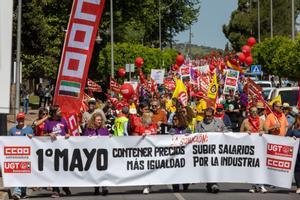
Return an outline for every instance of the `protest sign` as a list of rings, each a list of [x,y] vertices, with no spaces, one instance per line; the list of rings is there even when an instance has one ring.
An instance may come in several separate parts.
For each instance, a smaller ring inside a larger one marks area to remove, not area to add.
[[[164,79],[165,71],[164,69],[151,69],[151,78],[158,84],[162,84],[164,83]]]
[[[234,95],[237,89],[239,75],[239,71],[233,70],[227,70],[226,72],[226,76],[224,88],[223,93],[225,94],[229,94],[230,92],[231,91],[232,91]]]
[[[38,137],[31,139],[24,137],[0,137],[0,160],[5,187],[23,186],[30,187],[68,186],[72,187],[109,186],[130,186],[188,183],[215,182],[248,183],[257,184],[268,184],[280,187],[290,188],[292,182],[296,157],[297,157],[299,141],[292,138],[267,135],[249,135],[245,133],[199,133],[188,135],[163,135],[142,137],[138,136],[116,137],[101,136],[87,137],[72,137],[68,139],[60,137],[54,142],[48,137]]]

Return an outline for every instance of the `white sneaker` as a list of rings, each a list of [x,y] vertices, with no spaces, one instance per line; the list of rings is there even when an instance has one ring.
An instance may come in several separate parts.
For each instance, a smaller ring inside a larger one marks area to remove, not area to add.
[[[143,194],[147,195],[148,194],[150,193],[150,188],[149,187],[145,187],[143,190]]]
[[[296,194],[300,194],[300,188],[297,188],[296,193]]]
[[[249,193],[255,193],[256,191],[256,189],[255,188],[251,188],[250,190],[249,188]]]
[[[260,186],[259,188],[261,193],[267,193],[268,191],[264,186]]]
[[[249,189],[249,193],[255,193],[259,191],[259,189],[256,185],[252,185],[251,189]]]

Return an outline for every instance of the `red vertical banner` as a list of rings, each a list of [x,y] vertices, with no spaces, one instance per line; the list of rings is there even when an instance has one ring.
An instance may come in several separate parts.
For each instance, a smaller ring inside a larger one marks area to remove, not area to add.
[[[61,106],[62,113],[66,116],[74,115],[80,112],[84,88],[85,86],[94,45],[105,2],[105,0],[74,0],[72,8],[71,14],[65,39],[59,69],[56,85],[54,99],[54,104]],[[70,123],[74,128],[74,118],[70,118],[72,119]]]

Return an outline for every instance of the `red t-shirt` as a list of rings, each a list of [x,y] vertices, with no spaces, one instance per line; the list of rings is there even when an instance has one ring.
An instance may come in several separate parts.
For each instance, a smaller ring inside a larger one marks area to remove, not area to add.
[[[157,133],[157,125],[155,124],[151,124],[150,126],[146,127],[145,126],[141,124],[141,125],[135,127],[134,132],[135,133],[139,135],[156,135]]]
[[[44,134],[43,135],[45,124],[45,122],[43,122],[43,123],[35,127],[35,136],[43,136]]]

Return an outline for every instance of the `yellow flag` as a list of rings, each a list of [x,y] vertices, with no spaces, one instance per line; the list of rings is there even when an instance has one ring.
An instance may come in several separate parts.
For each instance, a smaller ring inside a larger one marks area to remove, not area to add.
[[[208,90],[208,98],[212,99],[216,99],[218,91],[218,89],[219,85],[218,87],[217,77],[216,73],[214,73],[213,78],[213,80],[210,84]]]
[[[186,88],[184,84],[180,79],[176,79],[175,81],[176,85],[172,98],[178,98],[180,94],[181,93],[183,92],[187,94],[187,92]]]
[[[275,97],[275,99],[274,97],[270,103],[269,101],[269,105],[272,106],[273,106],[273,104],[277,101],[281,102],[279,103],[282,104],[282,102],[281,95],[279,95]]]

